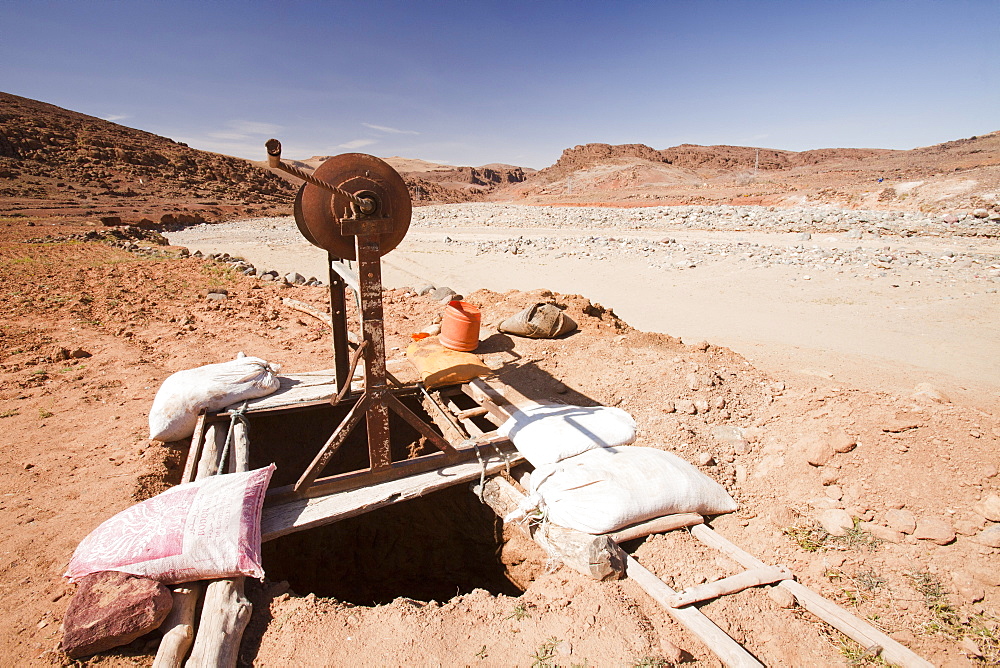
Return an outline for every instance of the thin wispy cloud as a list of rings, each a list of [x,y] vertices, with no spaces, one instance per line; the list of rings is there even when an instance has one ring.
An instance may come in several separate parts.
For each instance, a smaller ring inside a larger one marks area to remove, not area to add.
[[[417,135],[421,134],[419,132],[410,130],[404,130],[391,127],[378,125],[367,123],[361,123],[364,127],[381,132],[391,134]]]
[[[103,119],[110,122],[114,122],[126,119],[128,118],[128,115],[120,114],[112,114],[107,116],[103,117]]]
[[[339,148],[348,149],[355,149],[377,143],[375,140],[369,139],[357,139],[338,145]]]
[[[236,119],[225,122],[225,129],[207,133],[208,137],[216,140],[238,142],[266,136],[270,137],[280,133],[282,126],[268,123]]]

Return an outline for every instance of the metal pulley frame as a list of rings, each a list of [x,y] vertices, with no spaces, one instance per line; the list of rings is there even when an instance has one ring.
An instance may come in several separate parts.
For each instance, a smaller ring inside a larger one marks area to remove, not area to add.
[[[393,410],[442,453],[447,463],[459,461],[472,454],[459,451],[393,395],[386,367],[380,257],[400,244],[408,229],[412,213],[412,204],[404,181],[392,167],[377,157],[352,152],[329,158],[311,174],[282,162],[280,143],[273,138],[266,143],[269,165],[306,181],[297,194],[294,211],[297,225],[306,240],[328,252],[335,365],[338,395],[331,399],[331,404],[350,394],[352,369],[348,351],[345,287],[349,285],[359,294],[362,341],[359,347],[365,363],[364,388],[347,414],[295,484],[294,493],[301,496],[314,496],[400,477],[441,465],[441,456],[393,462],[390,448],[389,411]],[[366,421],[370,469],[316,480],[321,472],[363,417]],[[357,260],[356,276],[342,264],[342,260]]]

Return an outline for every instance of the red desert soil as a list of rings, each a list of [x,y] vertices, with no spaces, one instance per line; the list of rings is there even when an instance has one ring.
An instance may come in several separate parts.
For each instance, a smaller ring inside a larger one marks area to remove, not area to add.
[[[469,296],[491,324],[537,300],[555,300],[580,323],[580,331],[560,340],[514,339],[486,327],[481,353],[503,380],[530,396],[621,406],[635,416],[642,430],[638,444],[675,451],[693,463],[707,453],[717,462],[700,468],[726,486],[740,504],[739,512],[713,520],[715,529],[767,562],[785,564],[805,583],[864,617],[937,664],[968,665],[971,644],[996,661],[1000,590],[998,552],[975,538],[988,525],[979,502],[1000,489],[996,466],[1000,424],[996,417],[968,407],[765,377],[727,348],[683,345],[671,336],[639,332],[580,296],[480,291]],[[1,582],[11,602],[0,617],[1,652],[21,663],[59,664],[60,622],[74,588],[60,577],[76,544],[103,519],[176,483],[188,444],[147,441],[146,414],[159,383],[173,371],[232,358],[240,351],[281,363],[286,373],[330,367],[329,339],[319,322],[281,305],[285,295],[322,307],[326,290],[258,282],[211,260],[178,257],[179,251],[142,240],[133,251],[78,236],[95,229],[46,224],[32,227],[8,218],[0,229],[0,278],[4,290],[0,406],[4,431]],[[542,656],[548,665],[662,665],[680,647],[689,661],[717,665],[717,661],[630,581],[597,583],[549,563],[534,545],[513,538],[499,556],[510,578],[527,591],[495,594],[474,587],[430,601],[416,597],[414,583],[400,580],[381,605],[361,605],[269,580],[251,588],[255,611],[242,648],[242,662],[255,665],[535,665]],[[701,609],[768,665],[839,665],[863,651],[804,611],[782,609],[760,588],[706,604]],[[626,545],[649,568],[676,589],[736,573],[737,565],[677,532]],[[957,534],[946,546],[897,533],[889,543],[860,530],[841,540],[814,528],[818,512],[839,506],[862,520],[885,526],[887,511],[904,508],[922,520],[944,520]],[[442,310],[442,305],[400,289],[386,292],[387,344],[390,360]],[[334,563],[362,558],[384,568],[428,567],[449,555],[433,554],[433,541],[410,535],[402,556],[373,544],[331,547],[316,558]],[[154,636],[84,662],[88,665],[149,665],[158,639]],[[819,468],[806,462],[814,441],[847,434],[859,444]],[[445,514],[453,500],[442,499],[418,512]],[[206,300],[209,288],[228,289],[226,302]],[[685,401],[706,401],[708,409],[689,414]]]

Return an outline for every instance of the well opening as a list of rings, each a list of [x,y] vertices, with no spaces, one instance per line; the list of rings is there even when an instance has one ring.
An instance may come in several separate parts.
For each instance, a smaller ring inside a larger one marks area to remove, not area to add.
[[[419,498],[395,504],[352,518],[280,538],[263,544],[263,567],[272,581],[286,580],[294,591],[301,595],[310,593],[360,605],[386,604],[398,597],[443,601],[478,588],[497,594],[519,596],[523,591],[511,581],[503,558],[504,534],[501,520],[470,491],[467,484],[460,484]]]
[[[357,401],[357,397],[351,397],[334,406],[327,403],[248,414],[248,429],[251,443],[250,466],[255,469],[275,462],[277,467],[270,483],[272,488],[293,484],[305,470],[320,449]],[[321,477],[365,469],[370,466],[366,425],[363,419],[350,433],[346,440],[320,473]],[[436,452],[436,448],[395,412],[389,411],[390,443],[393,461],[399,461]],[[434,427],[415,389],[395,394],[399,400],[440,434],[440,430]]]

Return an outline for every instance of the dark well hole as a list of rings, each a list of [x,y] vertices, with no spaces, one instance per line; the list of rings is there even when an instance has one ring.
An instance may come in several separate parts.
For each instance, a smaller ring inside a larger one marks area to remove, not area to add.
[[[467,484],[460,484],[417,499],[399,503],[358,516],[270,541],[263,545],[263,564],[270,581],[286,580],[298,595],[310,593],[360,605],[387,604],[398,597],[443,601],[479,588],[498,594],[517,596],[523,591],[510,581],[502,555],[504,542],[501,520],[471,492]]]
[[[273,462],[277,467],[271,482],[271,488],[292,484],[299,478],[327,440],[351,409],[358,397],[353,397],[333,407],[325,402],[318,405],[249,414],[250,468],[264,467]],[[321,472],[321,477],[365,469],[370,465],[365,421],[361,420]],[[412,457],[438,452],[416,430],[394,412],[389,411],[390,443],[393,461],[402,461]],[[422,405],[417,390],[395,394],[399,400],[418,416],[425,420],[438,433]]]

